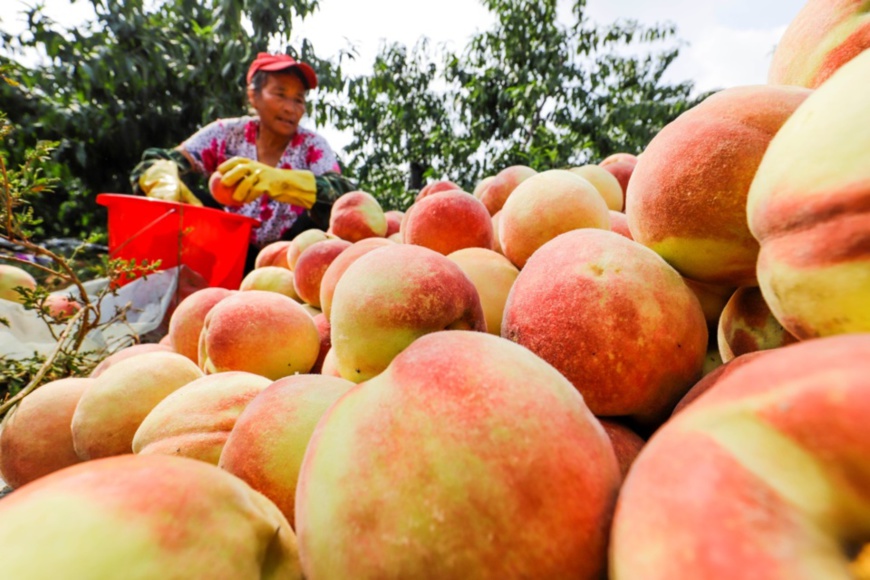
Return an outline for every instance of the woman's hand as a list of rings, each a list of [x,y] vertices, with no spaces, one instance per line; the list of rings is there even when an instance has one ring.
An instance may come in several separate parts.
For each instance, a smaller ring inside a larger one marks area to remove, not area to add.
[[[236,187],[232,198],[239,202],[248,203],[265,194],[280,202],[301,206],[310,209],[316,201],[316,181],[312,172],[305,170],[279,169],[246,158],[234,157],[221,164],[217,169],[223,176],[220,183],[229,187]]]
[[[172,160],[157,160],[139,177],[139,184],[146,197],[189,204],[199,206],[203,205],[181,180],[179,174],[178,166]]]

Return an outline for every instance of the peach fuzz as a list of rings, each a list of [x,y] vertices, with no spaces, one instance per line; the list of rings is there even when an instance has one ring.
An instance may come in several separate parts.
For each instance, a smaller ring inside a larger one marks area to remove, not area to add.
[[[0,501],[0,555],[4,577],[14,579],[59,578],[175,579],[190,578],[229,579],[249,578],[302,580],[295,537],[286,519],[270,501],[237,478],[210,464],[179,457],[127,455],[78,464],[34,481]]]
[[[859,54],[870,48],[870,12],[863,0],[808,0],[786,29],[776,46],[769,70],[768,80],[770,84],[794,85],[816,89],[841,67]]]
[[[279,240],[266,245],[258,253],[255,260],[255,268],[259,268],[269,266],[282,267],[280,268],[291,269],[288,262],[288,252],[291,242],[287,240]]]
[[[287,263],[290,270],[295,269],[295,265],[302,252],[310,246],[319,242],[334,239],[334,237],[321,230],[315,229],[310,229],[302,232],[295,236],[288,247],[287,252]]]
[[[314,432],[303,461],[296,494],[296,526],[303,569],[307,578],[377,578],[396,576],[411,578],[597,578],[604,577],[609,523],[620,480],[616,457],[605,432],[568,381],[549,365],[525,349],[487,333],[441,331],[418,339],[392,361],[383,373],[346,393],[325,413]]]
[[[527,179],[537,174],[537,171],[529,167],[521,165],[514,165],[501,170],[490,180],[484,179],[478,185],[475,196],[484,204],[491,215],[501,210],[505,203],[516,187]]]
[[[413,211],[408,212],[401,228],[403,243],[423,246],[445,255],[460,249],[470,247],[479,247],[491,249],[493,245],[493,234],[491,217],[481,202],[472,196],[462,191],[447,191],[433,194],[414,204]]]
[[[591,229],[581,229],[563,234],[540,248],[520,273],[509,295],[502,324],[502,335],[527,348],[551,364],[571,381],[596,416],[626,416],[637,422],[639,428],[648,429],[661,423],[670,413],[673,407],[700,376],[708,340],[707,325],[699,302],[676,271],[652,251],[613,232]]]
[[[752,352],[777,348],[798,341],[795,337],[786,331],[771,313],[758,287],[744,287],[736,290],[725,306],[720,317],[717,330],[718,346],[723,362],[727,362],[738,356]]]
[[[641,451],[645,444],[645,440],[628,427],[614,420],[600,419],[599,421],[607,435],[612,445],[619,465],[621,477],[624,480],[632,464]]]
[[[321,287],[323,278],[330,265],[341,254],[352,246],[351,242],[341,239],[334,239],[320,242],[310,245],[299,257],[294,268],[294,285],[297,293],[304,302],[318,309],[321,307]]]
[[[416,202],[430,195],[444,191],[448,191],[457,190],[462,191],[462,188],[454,182],[447,180],[439,180],[430,183],[421,188],[414,200]]]
[[[391,210],[385,212],[385,217],[387,221],[387,230],[385,234],[387,238],[399,232],[402,220],[404,216],[404,212],[399,210]]]
[[[11,488],[16,488],[48,474],[81,461],[74,449],[70,426],[76,406],[86,388],[94,381],[89,378],[65,378],[46,383],[26,396],[6,420],[0,435],[0,476]]]
[[[187,357],[194,362],[198,364],[198,344],[204,321],[209,311],[218,303],[225,298],[233,295],[233,291],[222,288],[215,287],[200,290],[183,299],[172,314],[169,322],[168,333],[172,348],[177,352]]]
[[[611,227],[611,231],[629,239],[633,240],[630,230],[628,226],[627,216],[623,213],[619,211],[609,210]]]
[[[240,291],[258,290],[275,292],[288,297],[298,302],[302,301],[295,287],[295,276],[294,272],[286,268],[275,266],[262,266],[253,270],[246,274],[239,286]]]
[[[142,421],[157,404],[172,392],[186,384],[203,376],[202,371],[188,358],[177,353],[155,352],[134,356],[116,363],[100,374],[89,386],[80,398],[71,421],[72,436],[76,453],[81,459],[86,460],[131,453],[133,437]]]
[[[118,350],[101,360],[94,368],[89,375],[89,378],[97,378],[107,369],[117,363],[128,358],[146,353],[159,352],[176,352],[171,345],[148,343],[141,343],[128,346]]]
[[[870,331],[870,162],[870,131],[855,129],[870,126],[870,53],[869,49],[844,65],[803,103],[771,142],[757,171],[747,201],[749,227],[761,246],[757,267],[758,281],[764,298],[774,315],[788,332],[800,339]]]
[[[499,241],[504,254],[513,264],[522,269],[529,258],[538,248],[562,233],[581,228],[611,229],[609,211],[604,200],[595,188],[586,180],[567,170],[550,170],[532,176],[517,187],[502,209],[499,225]]]
[[[320,418],[337,400],[355,385],[351,382],[340,378],[316,375],[297,375],[274,382],[253,400],[238,418],[220,457],[218,466],[241,479],[273,501],[292,524],[295,519],[295,497],[300,468],[311,436]]]
[[[238,293],[222,301],[211,310],[205,320],[200,341],[200,366],[209,374],[234,370],[257,374],[273,380],[297,373],[308,373],[317,359],[320,346],[320,337],[312,318],[300,304],[285,296],[272,292],[252,290]]]
[[[36,280],[28,272],[21,268],[7,264],[0,264],[0,298],[14,302],[22,303],[22,296],[15,288],[20,287],[30,290],[34,290],[37,285]]]
[[[369,237],[385,237],[387,230],[387,221],[383,210],[378,201],[369,193],[362,191],[352,191],[342,195],[333,203],[329,223],[329,229],[335,236],[352,243]]]
[[[247,405],[261,392],[273,382],[269,379],[248,372],[230,371],[203,377],[193,381],[176,390],[158,403],[144,419],[137,430],[132,443],[133,452],[142,455],[158,454],[183,456],[217,465],[222,449],[238,417]]]
[[[745,576],[748,569],[765,578],[854,578],[849,569],[862,545],[870,540],[870,473],[866,451],[870,445],[870,334],[852,334],[806,341],[764,353],[739,368],[675,416],[652,436],[630,471],[619,496],[611,539],[611,577],[615,580],[641,578],[652,580],[679,578],[725,579]]]
[[[616,211],[622,211],[624,204],[624,194],[621,186],[619,182],[611,173],[597,165],[591,164],[570,168],[569,171],[589,181],[603,198],[609,210]]]
[[[602,160],[598,165],[613,175],[620,184],[624,199],[627,192],[630,179],[638,160],[639,156],[628,153],[615,153]],[[623,205],[622,211],[625,210]]]
[[[732,287],[756,285],[755,268],[760,247],[747,227],[746,206],[750,184],[771,140],[786,120],[812,91],[796,87],[758,85],[726,89],[711,96],[664,127],[650,142],[634,169],[627,196],[626,213],[633,238],[661,255],[684,276],[702,282]]]
[[[338,255],[328,266],[321,279],[319,303],[321,310],[328,320],[331,314],[331,306],[336,285],[348,267],[360,257],[375,249],[396,244],[394,242],[385,238],[369,238],[356,242]]]
[[[433,250],[409,244],[395,244],[364,254],[346,269],[335,288],[330,315],[332,344],[341,376],[354,382],[364,381],[382,372],[396,355],[421,336],[443,329],[464,329],[486,332],[486,324],[478,293],[474,285],[456,264]]]
[[[505,257],[491,250],[480,248],[466,248],[449,254],[447,258],[456,263],[473,283],[478,292],[486,321],[487,332],[500,336],[501,324],[506,300],[511,288],[519,273],[518,269]]]

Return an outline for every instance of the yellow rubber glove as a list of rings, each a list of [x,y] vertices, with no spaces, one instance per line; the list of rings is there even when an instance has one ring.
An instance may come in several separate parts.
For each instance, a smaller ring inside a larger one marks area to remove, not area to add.
[[[237,202],[247,203],[265,194],[280,202],[287,203],[310,209],[316,201],[316,179],[311,171],[303,170],[278,169],[253,160],[238,157],[234,157],[221,164],[217,169],[223,176],[220,182],[229,187],[236,187],[233,197]]]
[[[172,160],[157,160],[139,178],[140,187],[147,197],[199,206],[203,205],[181,180],[178,173],[178,167]]]

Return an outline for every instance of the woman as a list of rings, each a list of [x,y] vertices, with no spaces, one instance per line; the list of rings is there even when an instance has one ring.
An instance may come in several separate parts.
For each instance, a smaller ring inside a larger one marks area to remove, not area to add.
[[[224,185],[235,186],[234,200],[244,204],[239,207],[226,207],[227,211],[259,219],[262,224],[252,232],[252,256],[265,245],[280,239],[291,239],[300,232],[315,227],[327,229],[332,202],[341,194],[354,189],[353,185],[341,176],[336,156],[322,136],[298,125],[306,110],[306,92],[317,86],[317,76],[311,67],[288,56],[260,53],[250,66],[247,75],[247,98],[257,115],[218,120],[206,126],[172,150],[148,149],[131,175],[134,192],[157,198],[202,205],[202,201],[215,205],[208,195],[199,200],[181,179],[194,172],[207,178],[216,171],[220,171]]]

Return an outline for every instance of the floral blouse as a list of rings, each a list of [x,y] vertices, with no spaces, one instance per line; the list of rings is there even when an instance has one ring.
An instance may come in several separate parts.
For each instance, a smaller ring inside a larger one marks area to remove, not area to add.
[[[181,148],[188,153],[194,164],[194,170],[208,177],[226,160],[237,156],[257,160],[256,139],[259,127],[258,117],[247,116],[238,118],[221,119],[207,125],[182,143]],[[226,211],[260,220],[261,226],[252,231],[252,244],[261,247],[280,239],[305,209],[301,207],[275,201],[264,194],[258,199],[239,207],[225,207]],[[340,172],[336,156],[324,138],[316,133],[300,126],[276,166],[283,169],[305,169],[317,176],[329,171]]]

